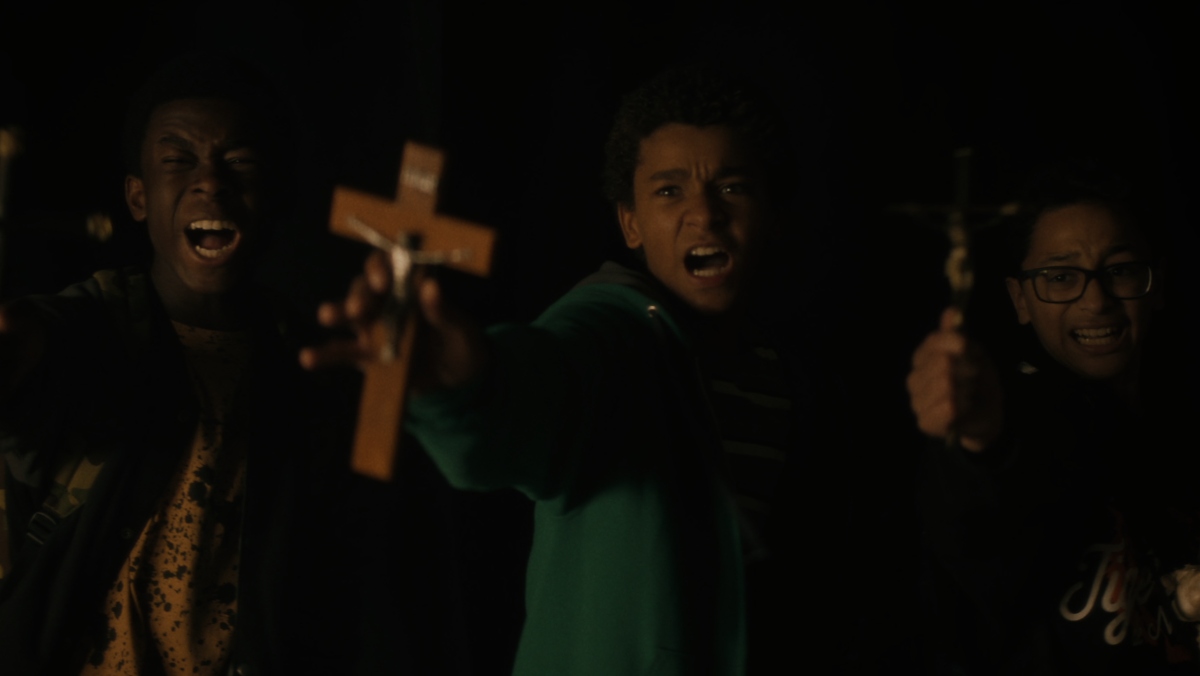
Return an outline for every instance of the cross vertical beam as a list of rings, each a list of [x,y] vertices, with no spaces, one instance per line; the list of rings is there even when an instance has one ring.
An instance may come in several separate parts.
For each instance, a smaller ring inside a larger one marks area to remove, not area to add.
[[[389,316],[377,324],[371,335],[371,349],[378,350],[379,358],[366,366],[351,468],[362,474],[384,481],[392,479],[399,444],[417,320],[414,301],[410,297],[411,273],[413,265],[438,264],[481,277],[490,273],[495,234],[490,228],[439,214],[435,210],[445,156],[439,150],[410,142],[405,147],[399,175],[396,199],[391,201],[343,186],[334,191],[329,227],[334,234],[367,242],[390,253],[394,276],[394,304]]]

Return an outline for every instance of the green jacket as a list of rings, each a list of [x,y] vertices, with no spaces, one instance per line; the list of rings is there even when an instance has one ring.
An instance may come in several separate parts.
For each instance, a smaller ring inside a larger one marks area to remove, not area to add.
[[[679,323],[657,298],[667,297],[652,281],[611,265],[601,271],[610,281],[593,281],[575,288],[529,326],[503,325],[488,332],[494,357],[488,377],[469,387],[416,399],[410,408],[409,426],[454,486],[473,489],[514,487],[536,501],[534,537],[527,573],[526,621],[517,655],[515,674],[595,675],[636,674],[741,674],[744,670],[745,638],[741,552],[734,509],[718,475],[719,443],[696,366]]]

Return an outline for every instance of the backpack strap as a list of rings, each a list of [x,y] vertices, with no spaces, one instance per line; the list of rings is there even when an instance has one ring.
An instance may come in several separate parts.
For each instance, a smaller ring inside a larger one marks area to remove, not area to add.
[[[38,544],[43,544],[60,522],[84,504],[89,490],[94,483],[104,464],[104,457],[92,458],[81,448],[72,452],[61,466],[55,476],[49,494],[38,511],[31,517],[26,530],[27,537]]]

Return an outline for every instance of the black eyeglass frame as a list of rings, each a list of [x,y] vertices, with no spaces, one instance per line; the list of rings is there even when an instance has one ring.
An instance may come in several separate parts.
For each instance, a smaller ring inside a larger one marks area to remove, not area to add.
[[[1092,270],[1071,266],[1047,266],[1019,271],[1016,277],[1020,281],[1029,280],[1039,301],[1054,304],[1062,304],[1074,302],[1083,296],[1090,282],[1094,279],[1099,281],[1102,292],[1110,298],[1117,300],[1134,300],[1149,295],[1154,288],[1154,263],[1147,261],[1128,261],[1105,266],[1096,270]],[[1080,273],[1084,275],[1085,280],[1078,293],[1075,297],[1065,300],[1050,300],[1043,298],[1034,279],[1039,274],[1050,270],[1068,270]],[[1145,266],[1147,273],[1146,289],[1137,295],[1129,296],[1118,296],[1104,284],[1104,273],[1112,269],[1127,266]]]

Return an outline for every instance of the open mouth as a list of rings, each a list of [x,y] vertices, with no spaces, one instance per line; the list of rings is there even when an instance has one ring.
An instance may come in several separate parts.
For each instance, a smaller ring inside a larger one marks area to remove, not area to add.
[[[1100,347],[1116,344],[1120,339],[1124,331],[1121,327],[1110,326],[1110,327],[1079,329],[1073,330],[1070,335],[1082,345]]]
[[[691,275],[698,277],[716,277],[728,271],[731,265],[732,259],[728,251],[720,247],[706,246],[691,249],[685,256],[684,263],[686,268]]]
[[[185,230],[185,234],[193,248],[201,257],[212,259],[216,259],[233,251],[236,247],[240,239],[240,232],[235,222],[220,220],[199,220],[188,224]]]

